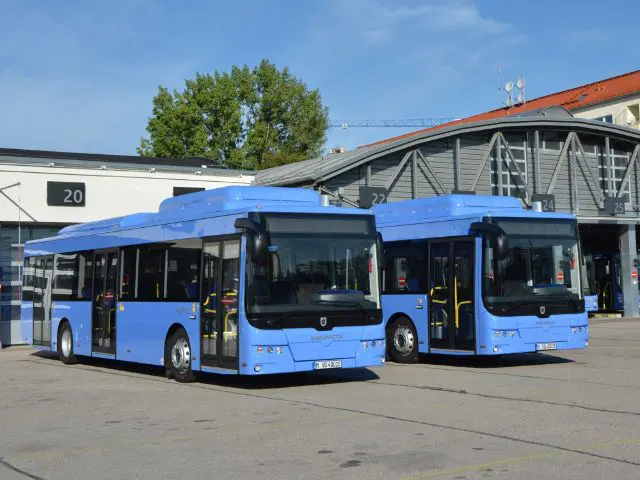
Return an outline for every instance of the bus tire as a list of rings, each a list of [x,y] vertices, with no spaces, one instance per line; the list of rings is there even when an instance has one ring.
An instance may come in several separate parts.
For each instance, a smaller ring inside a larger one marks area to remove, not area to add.
[[[169,375],[177,381],[183,383],[193,382],[195,378],[191,366],[191,349],[189,339],[186,331],[182,328],[178,328],[170,337],[167,346]]]
[[[73,336],[71,328],[68,322],[65,321],[59,330],[57,344],[57,353],[60,360],[66,365],[75,364],[77,360],[74,353],[73,344]]]
[[[418,359],[418,336],[413,322],[408,317],[400,317],[394,321],[388,329],[387,334],[387,339],[389,355],[394,362],[403,363],[415,363]]]

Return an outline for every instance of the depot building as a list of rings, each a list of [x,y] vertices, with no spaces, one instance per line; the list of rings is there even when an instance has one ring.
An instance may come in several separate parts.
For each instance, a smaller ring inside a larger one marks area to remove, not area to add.
[[[520,197],[524,207],[532,208],[532,202],[540,202],[544,211],[569,212],[577,216],[584,263],[582,284],[585,295],[598,295],[599,312],[618,312],[628,316],[638,316],[638,290],[637,267],[640,214],[640,183],[638,159],[640,148],[640,130],[599,120],[578,118],[563,107],[549,107],[525,112],[513,112],[508,116],[457,123],[423,131],[345,152],[258,172],[253,184],[313,188],[331,196],[337,204],[355,207],[370,207],[373,203],[388,202],[456,193]]]
[[[253,179],[253,173],[213,167],[209,159],[195,158],[180,159],[35,151],[11,149],[0,149],[0,341],[5,345],[20,343],[20,290],[23,259],[23,248],[26,241],[55,235],[63,226],[146,211],[155,212],[163,199],[172,196],[230,185],[249,185]]]

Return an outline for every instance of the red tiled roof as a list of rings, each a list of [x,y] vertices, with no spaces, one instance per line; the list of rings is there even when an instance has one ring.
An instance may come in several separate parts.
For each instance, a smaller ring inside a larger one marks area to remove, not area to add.
[[[448,127],[455,125],[493,119],[522,113],[528,111],[554,106],[561,106],[571,111],[631,94],[640,92],[640,69],[625,74],[563,91],[530,100],[523,104],[514,106],[510,108],[506,107],[479,114],[432,127],[412,132],[373,143],[367,146],[383,144],[421,134],[425,131]]]

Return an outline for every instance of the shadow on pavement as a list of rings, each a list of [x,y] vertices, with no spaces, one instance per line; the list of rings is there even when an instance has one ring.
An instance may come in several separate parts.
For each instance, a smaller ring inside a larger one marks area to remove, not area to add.
[[[557,364],[574,363],[574,360],[567,358],[548,354],[534,353],[528,353],[524,354],[515,354],[496,356],[456,356],[434,355],[420,355],[420,363],[436,365],[455,366],[473,368],[506,368],[552,364]]]
[[[314,385],[321,385],[378,380],[379,376],[372,371],[364,368],[356,369],[338,369],[319,372],[301,372],[285,374],[275,374],[260,376],[246,376],[196,372],[196,380],[199,384],[256,390],[265,389],[275,389]],[[104,369],[113,374],[124,373],[129,373],[152,376],[157,380],[172,382],[164,377],[165,371],[163,367],[90,357],[79,356],[78,364]],[[62,364],[54,353],[42,351],[32,352],[31,356]]]

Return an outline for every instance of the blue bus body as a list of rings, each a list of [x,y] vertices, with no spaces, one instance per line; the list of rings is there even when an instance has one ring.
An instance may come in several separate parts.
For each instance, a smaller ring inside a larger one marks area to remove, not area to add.
[[[377,241],[374,218],[370,212],[321,205],[320,196],[311,190],[263,187],[227,187],[166,199],[156,213],[144,213],[68,227],[60,231],[59,236],[26,243],[22,312],[23,340],[37,348],[60,353],[65,360],[80,355],[165,366],[170,377],[173,369],[184,379],[193,371],[252,375],[304,371],[318,369],[378,366],[384,363],[384,330],[378,292]]]
[[[377,227],[384,244],[385,264],[383,278],[382,308],[390,356],[396,361],[414,361],[419,353],[459,355],[494,355],[552,350],[585,348],[588,344],[588,318],[582,295],[576,220],[572,215],[538,212],[524,209],[516,198],[473,195],[449,195],[374,206]],[[499,258],[500,248],[491,238],[502,238],[506,237],[508,244]],[[496,231],[494,237],[489,238],[490,231]]]

